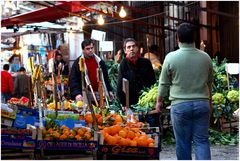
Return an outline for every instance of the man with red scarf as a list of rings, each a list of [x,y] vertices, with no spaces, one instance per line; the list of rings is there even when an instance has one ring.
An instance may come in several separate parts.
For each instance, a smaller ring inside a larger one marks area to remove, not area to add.
[[[90,83],[95,94],[98,99],[98,85],[97,72],[97,68],[101,68],[102,70],[102,76],[100,76],[104,79],[102,80],[104,91],[106,96],[112,99],[114,96],[112,92],[112,88],[109,81],[107,70],[107,68],[104,62],[100,57],[95,54],[94,53],[94,45],[93,40],[89,39],[87,39],[83,41],[81,45],[83,54],[78,57],[74,62],[70,73],[69,81],[69,85],[70,89],[71,99],[78,101],[82,101],[83,100],[82,93],[82,85],[81,74],[79,66],[79,60],[82,56],[85,60],[85,76],[88,76]]]
[[[122,86],[123,86],[122,81],[123,77],[129,81],[129,106],[134,105],[137,103],[140,95],[140,91],[145,87],[151,87],[156,81],[154,71],[152,67],[151,63],[148,59],[141,57],[138,49],[137,42],[132,38],[128,38],[124,41],[123,46],[123,48],[126,55],[126,58],[123,59],[120,64],[118,76],[117,95],[123,107],[123,111],[126,111],[126,98],[125,94],[122,90]]]

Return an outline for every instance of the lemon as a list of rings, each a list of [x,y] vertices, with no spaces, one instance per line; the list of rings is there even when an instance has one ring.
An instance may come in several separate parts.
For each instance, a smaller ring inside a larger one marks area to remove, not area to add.
[[[78,101],[77,103],[77,107],[83,107],[84,103],[82,101]]]

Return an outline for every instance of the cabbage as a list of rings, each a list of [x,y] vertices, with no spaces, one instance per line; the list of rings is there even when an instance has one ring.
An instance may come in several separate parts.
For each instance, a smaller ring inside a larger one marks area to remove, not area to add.
[[[230,90],[232,91],[229,91],[227,95],[227,99],[231,102],[238,102],[239,100],[239,92],[235,90]]]
[[[215,93],[212,97],[213,104],[220,105],[221,104],[225,104],[225,99],[223,94],[221,93]]]

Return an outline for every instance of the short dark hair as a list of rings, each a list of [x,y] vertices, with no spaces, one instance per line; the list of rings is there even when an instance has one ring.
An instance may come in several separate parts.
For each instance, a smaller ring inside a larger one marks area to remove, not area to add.
[[[55,53],[55,57],[60,56],[62,57],[62,55],[59,50],[56,50]]]
[[[85,39],[81,44],[82,49],[83,51],[85,47],[91,44],[95,45],[94,44],[94,43],[92,39]]]
[[[127,43],[128,42],[132,41],[135,42],[136,46],[137,44],[137,43],[135,39],[131,38],[126,38],[123,43],[123,48],[125,48]]]
[[[24,67],[20,67],[19,72],[25,72],[26,70]]]
[[[3,67],[3,69],[8,71],[9,69],[9,64],[4,64]]]
[[[194,41],[194,36],[195,38],[194,34],[195,34],[193,25],[189,23],[183,23],[179,25],[177,31],[177,36],[180,42],[183,43],[193,43]]]

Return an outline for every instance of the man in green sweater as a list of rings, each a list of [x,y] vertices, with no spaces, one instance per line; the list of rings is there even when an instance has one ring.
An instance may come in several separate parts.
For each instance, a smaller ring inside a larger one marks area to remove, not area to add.
[[[169,98],[171,101],[171,119],[176,142],[176,151],[177,159],[182,160],[191,160],[192,141],[195,147],[195,160],[210,160],[211,158],[210,149],[208,139],[208,134],[210,110],[211,85],[213,80],[213,71],[211,59],[208,54],[195,48],[194,39],[194,30],[193,26],[187,23],[182,23],[177,30],[177,34],[179,49],[168,54],[165,59],[162,67],[162,71],[159,80],[158,96],[156,106],[156,108],[160,113],[163,106],[163,98],[168,95],[169,90]]]

